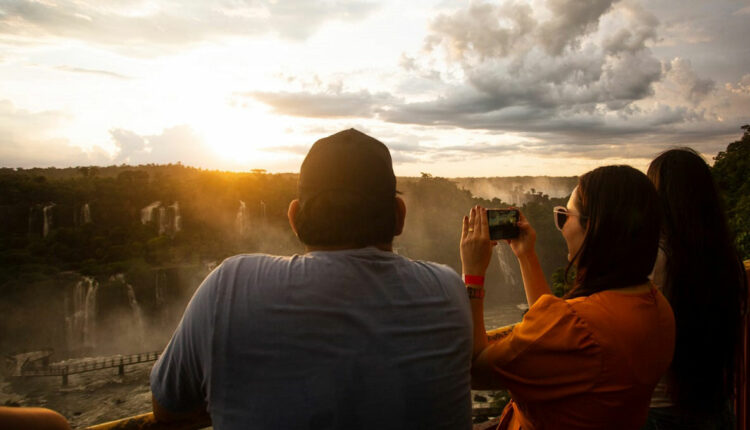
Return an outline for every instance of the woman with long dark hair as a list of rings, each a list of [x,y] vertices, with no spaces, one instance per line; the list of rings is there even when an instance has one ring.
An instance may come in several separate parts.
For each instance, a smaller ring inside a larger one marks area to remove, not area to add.
[[[655,189],[644,174],[628,166],[605,166],[582,175],[566,206],[555,208],[554,217],[568,247],[569,268],[576,266],[576,277],[571,290],[562,299],[552,295],[534,250],[536,233],[522,215],[519,223],[520,237],[508,241],[519,261],[529,308],[522,321],[507,332],[487,336],[483,318],[483,279],[495,242],[490,240],[486,210],[476,206],[463,221],[461,256],[465,281],[471,302],[474,330],[472,384],[475,389],[508,389],[512,399],[500,419],[499,429],[639,429],[646,420],[651,393],[671,361],[674,344],[674,318],[668,302],[648,279],[656,257],[660,231],[659,204]]]
[[[676,343],[674,359],[666,376],[658,386],[654,393],[646,429],[734,429],[731,401],[734,397],[734,378],[737,362],[742,316],[745,310],[747,293],[744,269],[731,239],[717,188],[708,166],[701,156],[688,147],[666,151],[653,160],[648,170],[648,176],[657,189],[663,215],[660,254],[654,269],[654,281],[668,299],[674,311],[676,323]]]

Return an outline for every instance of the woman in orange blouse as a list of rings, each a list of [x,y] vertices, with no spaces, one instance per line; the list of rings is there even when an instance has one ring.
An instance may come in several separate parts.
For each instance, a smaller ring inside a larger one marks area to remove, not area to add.
[[[652,390],[670,364],[674,347],[675,330],[673,313],[667,301],[648,280],[656,256],[660,230],[658,198],[653,186],[644,174],[628,166],[606,166],[594,170],[582,176],[566,207],[555,208],[555,221],[567,243],[569,266],[577,269],[573,287],[563,299],[553,296],[543,274],[534,249],[536,233],[522,215],[519,223],[520,237],[508,241],[519,261],[529,308],[522,321],[504,335],[488,339],[483,320],[483,279],[495,242],[490,241],[486,210],[476,206],[462,222],[461,258],[473,313],[474,333],[472,384],[475,389],[508,389],[512,399],[500,419],[499,429],[638,429],[645,422]]]

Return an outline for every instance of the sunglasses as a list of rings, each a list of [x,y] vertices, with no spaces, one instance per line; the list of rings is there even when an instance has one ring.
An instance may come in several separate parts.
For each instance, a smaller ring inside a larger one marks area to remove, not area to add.
[[[562,206],[557,206],[553,208],[553,214],[556,228],[561,231],[569,217],[574,216],[578,216],[582,221],[586,221],[586,217],[575,213],[571,213],[566,207]]]

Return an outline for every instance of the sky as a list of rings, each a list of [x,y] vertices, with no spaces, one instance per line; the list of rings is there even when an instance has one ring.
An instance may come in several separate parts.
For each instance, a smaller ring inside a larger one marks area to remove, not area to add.
[[[710,160],[741,134],[740,127],[750,120],[750,0],[505,0],[483,1],[421,0],[404,1],[336,0],[189,0],[157,1],[125,0],[0,0],[0,167],[33,167],[160,163],[176,163],[210,169],[297,172],[307,150],[315,140],[352,127],[374,136],[390,147],[397,176],[418,176],[422,171],[438,176],[578,175],[601,165],[627,163],[643,170],[657,153],[676,146],[692,146]]]

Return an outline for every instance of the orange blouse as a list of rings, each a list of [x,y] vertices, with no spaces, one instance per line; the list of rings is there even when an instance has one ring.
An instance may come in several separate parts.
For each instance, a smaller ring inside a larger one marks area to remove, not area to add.
[[[653,288],[649,291],[634,294],[610,290],[583,297],[565,300],[546,294],[533,304],[520,323],[506,336],[490,344],[475,361],[472,371],[474,381],[485,381],[494,386],[504,386],[510,391],[512,400],[503,412],[498,429],[523,430],[562,429],[639,429],[645,422],[652,390],[671,362],[675,339],[675,324],[671,307],[660,292]]]

